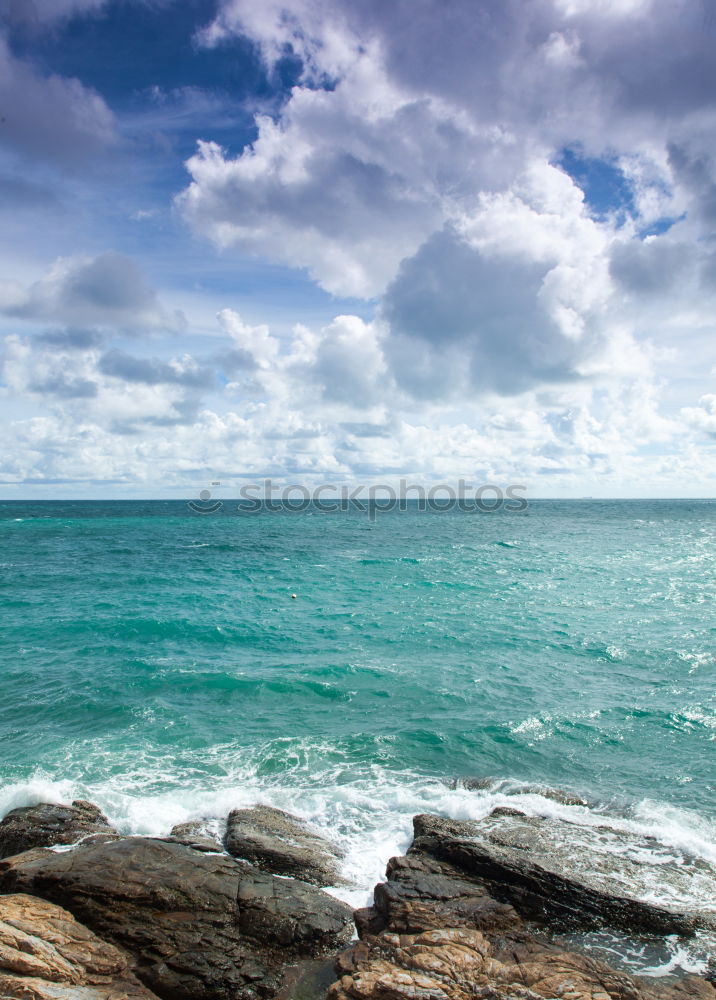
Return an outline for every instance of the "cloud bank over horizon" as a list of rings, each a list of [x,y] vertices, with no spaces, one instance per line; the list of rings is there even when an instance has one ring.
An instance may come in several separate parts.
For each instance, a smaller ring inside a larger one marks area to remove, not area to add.
[[[533,495],[716,495],[716,3],[643,0],[451,0],[367,0],[163,1],[38,0],[21,15],[9,0],[0,9],[0,213],[10,237],[0,257],[0,399],[5,427],[0,487],[7,495],[174,495],[213,478],[237,487],[248,477],[310,483],[457,480],[525,483]],[[129,22],[144,18],[148,60]]]

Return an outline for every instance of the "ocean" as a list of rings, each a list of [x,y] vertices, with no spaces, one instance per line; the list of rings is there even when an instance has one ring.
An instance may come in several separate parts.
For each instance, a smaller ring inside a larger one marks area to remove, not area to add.
[[[352,884],[335,892],[362,906],[390,856],[406,850],[418,811],[478,819],[498,805],[516,805],[530,814],[567,819],[583,832],[608,824],[634,838],[634,851],[653,851],[652,899],[668,902],[658,878],[663,858],[716,860],[716,614],[716,501],[531,501],[525,511],[483,513],[407,511],[384,512],[289,510],[242,516],[230,500],[213,515],[196,514],[182,501],[17,501],[0,503],[1,633],[0,812],[41,801],[93,800],[123,832],[165,836],[174,823],[205,816],[218,825],[230,808],[262,802],[293,811],[339,843],[346,853],[344,873]],[[639,971],[702,970],[707,948],[703,941],[651,943],[596,935],[585,942]],[[713,907],[695,883],[690,907]],[[568,804],[554,789],[581,796],[587,805]]]

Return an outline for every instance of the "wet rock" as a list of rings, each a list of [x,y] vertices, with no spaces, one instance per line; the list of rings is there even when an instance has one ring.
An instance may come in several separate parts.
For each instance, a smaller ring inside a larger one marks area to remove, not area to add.
[[[706,915],[695,916],[674,906],[656,906],[643,900],[653,885],[654,876],[665,893],[671,889],[675,900],[694,890],[694,878],[703,878],[704,888],[713,887],[716,871],[705,862],[685,858],[671,864],[659,857],[658,869],[648,863],[648,848],[654,845],[646,845],[642,857],[635,854],[634,839],[609,828],[596,829],[539,817],[502,815],[475,822],[455,821],[427,814],[414,817],[415,840],[409,854],[427,855],[450,864],[465,875],[480,881],[496,899],[511,903],[522,916],[536,919],[551,918],[566,928],[609,924],[637,932],[689,934],[710,918]]]
[[[308,955],[319,954],[325,949],[325,944],[332,946],[348,939],[352,930],[352,910],[332,897],[301,881],[273,876],[250,865],[239,866],[241,873],[237,896],[238,912],[238,925],[243,933],[259,941],[270,941],[286,948],[300,951]]]
[[[291,879],[279,878],[223,855],[202,853],[178,843],[134,837],[59,853],[37,850],[0,862],[0,892],[28,892],[63,906],[97,934],[126,949],[135,959],[137,976],[159,996],[171,1000],[245,1000],[276,995],[285,966],[339,949],[351,936],[351,909],[312,886]]]
[[[538,1000],[543,997],[565,1000],[660,1000],[716,1000],[716,990],[706,981],[692,977],[676,987],[653,989],[651,985],[615,971],[597,960],[567,952],[533,941],[497,950],[483,933],[465,928],[432,929],[416,936],[387,932],[361,942],[338,961],[337,968],[340,978],[329,990],[328,1000],[494,1000]]]
[[[355,910],[353,915],[358,935],[361,938],[372,935],[377,935],[387,927],[385,916],[373,905],[361,908]]]
[[[320,886],[335,885],[342,881],[339,872],[339,860],[341,856],[339,849],[324,838],[310,831],[302,820],[282,811],[268,806],[256,806],[251,808],[234,810],[229,814],[224,842],[227,851],[235,857],[247,860],[262,869],[275,874],[291,876]]]
[[[40,899],[19,894],[0,897],[0,997],[27,1000],[135,1000],[156,1000],[156,996],[142,985],[132,971],[132,962],[126,953],[99,938],[64,909]]]
[[[445,926],[492,930],[496,932],[519,927],[522,921],[512,906],[499,902],[486,891],[484,884],[469,879],[448,864],[442,864],[427,856],[412,855],[390,859],[387,870],[388,881],[375,887],[373,910],[382,922],[382,926],[398,933],[416,933]],[[373,930],[380,925],[374,919]]]
[[[577,794],[561,789],[557,789],[547,785],[535,784],[526,784],[522,786],[511,785],[510,790],[510,794],[531,794],[540,796],[563,805],[588,807],[590,803],[585,799]]]
[[[511,781],[507,782],[494,777],[472,776],[461,776],[446,782],[451,789],[486,790],[507,795],[519,795],[530,794],[537,795],[565,805],[576,806],[588,806],[589,802],[582,797],[575,793],[540,784],[526,784],[518,785]]]
[[[488,776],[459,776],[446,781],[447,786],[452,790],[460,789],[473,790],[485,790],[493,788],[497,782],[496,778]]]
[[[716,1000],[716,988],[705,978],[687,976],[681,979],[640,979],[617,971],[589,955],[575,954],[556,942],[546,926],[523,921],[512,906],[498,903],[501,884],[473,874],[461,851],[473,826],[433,816],[415,817],[416,838],[407,856],[390,859],[386,882],[375,888],[375,906],[356,912],[360,941],[338,957],[336,964],[337,981],[330,988],[327,1000],[550,1000]],[[513,892],[517,883],[517,864],[505,868],[508,891]],[[435,842],[451,844],[451,861],[432,849]],[[534,873],[527,867],[526,892],[533,892]],[[517,831],[513,839],[529,849],[525,831]],[[517,823],[516,817],[507,816],[501,822]],[[583,898],[574,896],[569,903],[576,906]]]
[[[219,837],[211,831],[206,822],[199,820],[175,825],[172,829],[169,838],[164,838],[169,842],[179,843],[198,851],[223,853],[224,849]]]
[[[711,983],[716,986],[716,958],[713,957],[708,960],[707,969],[705,973],[705,978]]]
[[[101,835],[118,836],[117,832],[96,805],[82,800],[74,800],[70,806],[46,803],[15,809],[8,813],[0,823],[0,857],[7,857],[37,847],[50,847],[56,845],[69,845],[91,835]]]
[[[336,979],[335,968],[337,959],[334,957],[329,959],[309,960],[287,969],[282,987],[274,1000],[324,1000],[328,989]]]

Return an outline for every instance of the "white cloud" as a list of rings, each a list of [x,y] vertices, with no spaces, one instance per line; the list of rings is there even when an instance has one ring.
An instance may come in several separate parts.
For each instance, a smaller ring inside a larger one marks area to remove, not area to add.
[[[179,199],[180,207],[194,230],[223,247],[233,246],[264,255],[306,270],[331,293],[369,297],[378,293],[404,257],[414,251],[442,220],[441,193],[437,175],[450,173],[452,154],[439,155],[442,143],[449,135],[458,146],[466,141],[459,124],[425,102],[406,101],[369,77],[374,69],[368,55],[335,91],[297,89],[281,124],[267,117],[258,118],[259,136],[252,146],[231,160],[216,143],[200,143],[198,153],[186,163],[194,181]],[[414,160],[416,134],[437,152],[427,171]]]
[[[156,358],[135,357],[115,348],[105,352],[100,343],[61,345],[39,337],[32,339],[11,335],[5,338],[0,368],[3,385],[2,396],[16,400],[30,398],[42,403],[60,423],[87,423],[101,428],[104,434],[125,435],[151,426],[162,427],[194,423],[198,412],[201,394],[214,389],[215,373],[187,355],[162,361]]]
[[[640,450],[661,443],[669,447],[684,434],[684,424],[667,420],[660,413],[660,398],[648,367],[613,385],[598,376],[545,389],[531,387],[507,397],[463,395],[446,403],[431,397],[418,405],[391,368],[384,326],[343,315],[318,331],[298,326],[289,337],[276,338],[265,325],[252,326],[228,309],[219,318],[227,349],[211,358],[134,356],[74,330],[62,337],[6,338],[2,393],[10,403],[29,398],[43,401],[43,416],[10,422],[0,478],[104,479],[166,486],[196,481],[197,470],[238,486],[237,475],[272,476],[279,482],[396,481],[403,475],[420,482],[466,477],[477,482],[527,482],[532,490],[585,492],[585,482],[620,489],[637,473],[650,474]],[[245,377],[220,389],[211,368],[232,351],[240,353]]]
[[[556,6],[568,17],[574,17],[582,15],[595,15],[612,18],[623,18],[638,14],[646,14],[653,5],[654,0],[555,0]]]
[[[73,325],[108,325],[130,329],[181,329],[185,321],[180,313],[171,313],[163,308],[156,292],[135,262],[125,255],[112,251],[107,251],[95,257],[78,256],[57,259],[41,278],[25,289],[16,282],[0,282],[0,311],[9,316]]]
[[[321,398],[326,402],[364,409],[381,404],[392,387],[376,324],[367,324],[357,316],[337,316],[321,333],[315,344],[315,354],[309,363],[297,364],[297,374],[302,374],[320,387]]]
[[[215,20],[199,34],[205,44],[214,45],[238,34],[245,34],[258,41],[267,62],[272,65],[278,61],[289,47],[305,61],[307,74],[313,69],[336,76],[343,73],[356,58],[356,46],[347,22],[346,12],[338,5],[328,3],[324,0],[306,0],[300,3],[286,3],[281,0],[265,0],[260,4],[250,3],[245,0],[229,0],[220,5]]]
[[[685,407],[681,410],[681,414],[686,423],[695,430],[716,438],[716,394],[711,393],[702,396],[697,407]]]
[[[659,284],[653,247],[639,239],[638,227],[686,212],[682,240],[692,242],[692,219],[709,218],[716,185],[707,143],[715,134],[708,81],[715,73],[705,47],[693,41],[693,13],[682,0],[668,10],[635,0],[508,2],[488,9],[457,1],[448,12],[433,0],[388,4],[295,0],[257,5],[244,0],[226,0],[203,40],[212,45],[241,32],[256,40],[271,65],[290,47],[303,61],[303,77],[277,118],[258,117],[258,139],[234,159],[214,143],[203,143],[187,164],[193,180],[178,202],[193,228],[225,249],[233,247],[301,268],[334,295],[384,296],[379,310],[388,327],[383,349],[399,385],[423,399],[476,391],[519,392],[534,386],[599,375],[620,378],[634,366],[647,370],[634,335],[649,334],[637,323],[638,301],[648,290],[635,288],[638,272]],[[549,162],[567,142],[621,166],[624,184],[633,191],[633,220],[623,227],[616,215],[598,221],[576,183]],[[673,106],[660,115],[661,80],[651,96],[632,67],[653,64],[652,52],[668,52],[664,67]],[[671,237],[658,243],[692,284],[706,265],[681,253]],[[617,306],[629,282],[628,318],[618,318]],[[688,81],[682,78],[687,50],[692,62]],[[661,326],[670,306],[661,301]]]
[[[634,186],[637,208],[651,222],[661,210],[680,211],[706,199],[705,158],[713,139],[714,59],[695,8],[685,0],[658,6],[644,0],[536,0],[478,7],[467,0],[457,0],[448,10],[436,0],[398,0],[388,5],[372,0],[268,0],[260,6],[247,0],[225,0],[203,40],[212,45],[241,32],[256,40],[271,65],[289,48],[303,60],[303,77],[277,118],[258,117],[258,140],[240,155],[231,159],[216,145],[204,143],[187,164],[194,180],[180,201],[192,226],[224,247],[234,245],[306,269],[331,292],[369,296],[379,293],[395,275],[401,260],[447,223],[455,223],[481,197],[510,189],[530,164],[556,156],[565,144],[580,144],[592,156],[618,156]],[[691,148],[696,134],[701,135],[700,160]]]
[[[512,406],[528,407],[534,452],[518,452],[524,469],[546,468],[556,483],[563,467],[610,478],[639,465],[641,448],[681,439],[685,429],[668,379],[693,387],[712,336],[716,262],[710,241],[716,210],[714,59],[697,10],[685,0],[663,6],[644,0],[511,0],[488,6],[467,2],[343,0],[225,0],[202,40],[210,46],[242,33],[256,41],[270,67],[290,51],[303,62],[302,78],[275,117],[257,117],[258,138],[237,157],[207,142],[187,164],[193,180],[178,202],[194,230],[219,244],[302,268],[329,292],[379,298],[375,322],[346,328],[338,337],[307,331],[276,353],[273,373],[262,371],[261,393],[297,402],[320,421],[320,405],[331,395],[375,410],[354,426],[407,427],[417,406],[424,408],[427,435],[468,413],[483,451],[508,434],[497,417]],[[585,165],[584,190],[556,165],[567,145]],[[321,386],[311,410],[291,373],[302,370],[305,384]],[[351,434],[341,456],[350,463],[361,450]],[[607,187],[611,176],[621,182],[621,209]],[[664,476],[661,459],[643,458]],[[302,366],[289,359],[301,351]]]
[[[116,144],[118,140],[114,116],[102,98],[77,80],[54,75],[43,76],[30,63],[17,58],[12,54],[4,37],[0,33],[0,136],[6,149],[24,158],[67,167],[73,167]]]
[[[716,217],[715,64],[688,0],[505,0],[497,4],[435,0],[225,0],[202,42],[214,46],[246,33],[273,70],[290,48],[304,71],[282,107],[256,116],[256,140],[236,156],[212,141],[212,119],[202,123],[199,150],[187,163],[192,181],[176,202],[194,233],[217,244],[223,255],[254,255],[304,271],[329,294],[376,299],[360,318],[343,302],[330,323],[311,323],[297,310],[291,332],[246,320],[241,287],[203,299],[219,321],[209,347],[199,350],[132,261],[117,254],[62,258],[34,285],[0,284],[0,311],[52,326],[39,337],[7,341],[3,391],[12,406],[30,399],[41,415],[15,421],[8,436],[6,474],[181,482],[201,468],[223,479],[240,472],[289,478],[457,477],[526,482],[537,492],[607,493],[676,490],[685,475],[716,484],[716,466],[709,450],[714,406],[710,390],[716,262],[711,235]],[[76,142],[78,153],[110,142],[113,125],[88,90],[67,81],[47,82],[31,67],[11,60],[12,87],[26,79],[36,105],[51,91],[59,118],[72,104],[90,139]],[[114,332],[171,329],[182,345],[153,340],[151,358],[114,340]],[[566,145],[584,166],[583,189],[558,166]],[[624,201],[619,211],[608,189],[616,177]],[[50,155],[58,136],[49,129],[41,155]],[[16,148],[34,154],[24,133],[15,134]],[[160,130],[165,105],[157,99],[153,112]]]
[[[245,323],[239,314],[228,308],[220,311],[217,317],[221,326],[232,339],[237,349],[247,355],[256,367],[268,368],[278,355],[280,343],[270,334],[269,326],[263,324],[252,326]]]

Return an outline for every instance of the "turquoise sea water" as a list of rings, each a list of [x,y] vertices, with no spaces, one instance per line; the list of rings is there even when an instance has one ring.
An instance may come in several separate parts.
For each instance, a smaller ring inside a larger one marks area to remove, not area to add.
[[[344,845],[356,899],[378,880],[388,857],[408,844],[411,815],[422,810],[477,818],[515,794],[527,810],[597,826],[605,812],[635,837],[654,836],[677,849],[716,860],[716,614],[716,501],[532,501],[525,512],[484,514],[397,512],[383,514],[292,512],[238,516],[230,500],[217,515],[196,516],[181,501],[0,503],[1,636],[0,811],[46,798],[86,797],[98,802],[124,830],[164,835],[175,822],[197,816],[220,817],[233,806],[262,800],[300,813]],[[579,792],[591,808],[564,806],[543,795],[546,786]],[[478,788],[460,778],[490,778]]]

